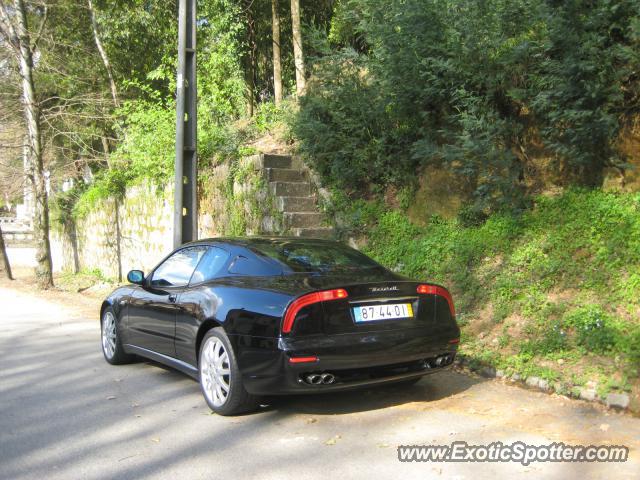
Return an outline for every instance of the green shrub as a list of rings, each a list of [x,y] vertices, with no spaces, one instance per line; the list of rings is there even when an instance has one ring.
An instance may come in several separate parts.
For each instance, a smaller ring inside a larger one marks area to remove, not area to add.
[[[618,332],[612,318],[600,306],[594,305],[587,306],[578,308],[567,313],[564,318],[566,325],[575,329],[577,344],[584,347],[589,351],[596,353],[605,353],[614,347],[618,340]]]
[[[632,367],[637,374],[640,367],[640,325],[635,325],[629,327],[620,341],[621,349],[628,357]]]

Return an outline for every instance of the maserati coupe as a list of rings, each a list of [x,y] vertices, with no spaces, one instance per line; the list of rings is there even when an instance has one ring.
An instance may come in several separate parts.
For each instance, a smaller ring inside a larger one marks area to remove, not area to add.
[[[199,381],[206,402],[213,411],[222,415],[232,415],[253,410],[264,395],[329,392],[386,383],[410,384],[453,363],[461,333],[456,323],[453,300],[447,289],[439,285],[409,279],[392,272],[358,251],[335,241],[313,239],[248,237],[207,239],[186,244],[173,251],[148,274],[136,269],[128,273],[129,285],[118,288],[107,297],[101,307],[101,340],[104,357],[111,365],[129,363],[139,356],[179,370]]]

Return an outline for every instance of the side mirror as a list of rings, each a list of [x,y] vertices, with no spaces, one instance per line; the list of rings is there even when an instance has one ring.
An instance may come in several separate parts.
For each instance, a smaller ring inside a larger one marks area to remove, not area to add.
[[[127,281],[133,284],[135,284],[142,285],[145,279],[144,272],[143,272],[139,270],[131,270],[127,275]]]

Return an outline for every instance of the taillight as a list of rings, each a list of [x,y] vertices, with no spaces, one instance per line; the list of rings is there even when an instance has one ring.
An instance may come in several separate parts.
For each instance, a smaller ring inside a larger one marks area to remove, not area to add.
[[[417,287],[417,293],[422,294],[426,294],[437,295],[442,297],[446,299],[448,303],[450,311],[452,317],[455,317],[455,310],[453,300],[451,294],[444,288],[439,286],[422,284]]]
[[[345,289],[333,289],[335,290],[330,290],[306,294],[292,302],[286,312],[282,328],[282,333],[290,333],[292,329],[296,317],[300,310],[310,305],[321,302],[337,300],[347,298],[348,295]]]
[[[303,357],[290,357],[289,359],[289,363],[293,364],[304,363],[313,363],[318,361],[319,360],[317,356],[307,356]]]

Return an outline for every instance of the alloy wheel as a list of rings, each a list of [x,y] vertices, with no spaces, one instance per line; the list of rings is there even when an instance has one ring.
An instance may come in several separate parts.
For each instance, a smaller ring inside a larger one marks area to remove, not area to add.
[[[230,367],[228,354],[222,341],[216,337],[212,337],[207,339],[202,349],[200,371],[201,380],[204,392],[210,402],[217,407],[224,405],[228,398],[230,390]]]
[[[106,357],[110,359],[114,356],[116,348],[116,325],[115,318],[112,312],[108,311],[105,315],[103,319],[102,334],[102,346]]]

